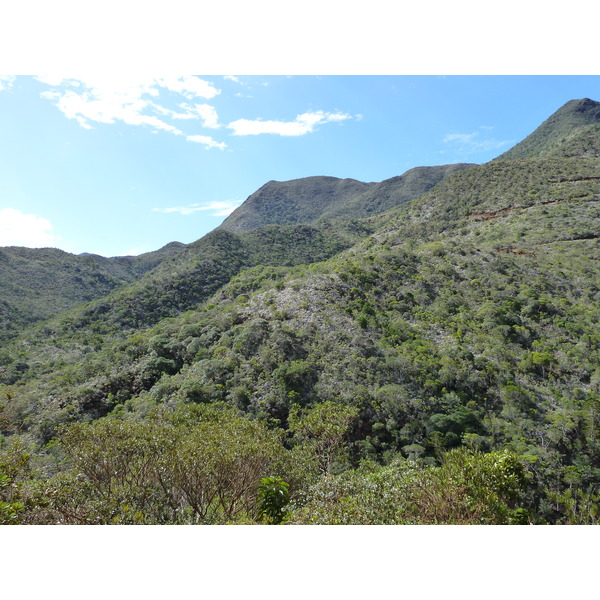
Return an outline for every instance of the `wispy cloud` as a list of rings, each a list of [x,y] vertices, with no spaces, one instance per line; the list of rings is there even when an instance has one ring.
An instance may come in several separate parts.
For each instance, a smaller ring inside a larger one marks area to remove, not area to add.
[[[197,97],[209,99],[219,95],[221,91],[208,82],[195,76],[182,76],[176,77],[160,78],[156,80],[158,86],[163,87],[171,91],[179,93],[191,100]]]
[[[227,127],[233,130],[233,134],[239,136],[248,135],[271,134],[283,136],[301,136],[314,131],[317,126],[327,123],[336,122],[340,122],[353,118],[348,114],[339,112],[333,113],[329,113],[321,111],[309,112],[297,116],[294,121],[256,120],[240,119],[229,123]]]
[[[258,80],[254,77],[230,75],[226,75],[222,78],[227,81],[237,84],[244,91],[238,91],[234,93],[235,97],[242,98],[252,98],[253,96],[251,92],[258,86],[263,87],[268,84]]]
[[[15,79],[15,76],[0,76],[0,91],[2,91],[8,89],[12,87]]]
[[[178,213],[182,215],[189,215],[203,211],[210,211],[212,216],[227,216],[233,212],[243,201],[214,201],[205,204],[195,203],[183,206],[162,208],[153,208],[152,210],[156,212],[169,213]]]
[[[202,119],[202,125],[207,128],[217,129],[221,127],[216,109],[212,106],[207,104],[200,104],[190,105],[184,103],[179,106],[186,112],[181,113],[170,111],[172,118],[181,120]]]
[[[205,101],[218,97],[222,93],[214,84],[195,76],[167,77],[162,78],[119,76],[68,78],[47,75],[36,77],[39,82],[49,87],[41,93],[43,98],[50,100],[69,119],[73,119],[84,129],[93,129],[96,124],[121,124],[150,127],[154,132],[164,132],[181,137],[189,142],[203,145],[207,149],[226,149],[227,143],[198,131],[198,127],[209,130],[227,130],[227,135],[242,136],[265,134],[284,136],[301,136],[315,131],[318,127],[330,123],[340,123],[351,119],[360,120],[361,115],[351,115],[340,111],[326,112],[321,110],[301,113],[292,120],[247,119],[243,118],[231,121],[226,125],[220,122],[217,107]],[[246,87],[246,82],[235,76],[226,76],[223,78]],[[254,81],[254,85],[269,84]],[[193,124],[197,131],[190,130]]]
[[[112,124],[118,122],[136,126],[148,126],[157,131],[163,131],[182,136],[189,141],[202,143],[207,147],[225,147],[224,143],[217,142],[208,136],[187,135],[177,126],[166,120],[200,120],[203,127],[214,129],[220,127],[217,113],[214,107],[204,103],[190,104],[186,102],[178,104],[185,112],[178,112],[166,107],[160,99],[160,93],[178,94],[187,100],[192,101],[198,98],[211,99],[221,92],[209,82],[194,76],[160,78],[111,76],[107,77],[66,78],[50,76],[41,76],[36,79],[54,89],[42,92],[42,97],[53,101],[66,117],[75,120],[85,129],[92,129],[94,123]]]
[[[186,140],[191,142],[198,143],[204,145],[208,149],[213,148],[217,148],[222,150],[226,148],[227,144],[223,142],[218,142],[209,136],[199,135],[186,135]]]
[[[31,248],[50,247],[54,247],[62,239],[52,233],[53,226],[48,219],[34,214],[25,214],[18,210],[11,208],[0,209],[0,246],[22,246]]]
[[[454,133],[448,134],[442,139],[443,143],[448,145],[459,151],[466,153],[472,153],[490,151],[498,149],[512,143],[510,140],[498,140],[494,138],[481,138],[479,130],[471,133]],[[479,128],[488,131],[493,127],[483,126]]]

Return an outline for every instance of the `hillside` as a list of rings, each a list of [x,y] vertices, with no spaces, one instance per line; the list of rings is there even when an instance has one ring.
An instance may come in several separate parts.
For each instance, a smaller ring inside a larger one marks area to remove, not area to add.
[[[125,327],[149,325],[166,316],[172,316],[193,307],[239,271],[257,264],[286,265],[320,261],[351,245],[370,230],[367,224],[356,225],[356,218],[378,213],[418,197],[446,176],[471,165],[450,165],[442,167],[422,167],[383,182],[370,184],[330,177],[317,177],[285,182],[270,182],[257,191],[214,232],[189,245],[173,242],[156,251],[133,257],[107,258],[91,254],[74,255],[55,249],[3,248],[0,252],[0,340],[10,340],[27,326],[95,300],[101,314],[106,313],[108,305],[117,305],[118,318],[105,315],[109,321],[119,323]],[[243,233],[261,229],[239,240],[234,236],[220,235],[216,232]],[[94,305],[83,310],[87,314],[96,310]],[[124,288],[114,295],[108,296],[116,288]],[[133,284],[144,277],[139,286]],[[279,231],[272,225],[282,225]],[[291,238],[295,246],[288,247]]]
[[[254,193],[223,222],[220,228],[226,231],[237,232],[245,231],[269,224],[287,225],[299,223],[311,223],[317,220],[329,207],[348,202],[352,198],[361,194],[375,184],[361,182],[351,179],[319,176],[280,182],[271,180]]]
[[[600,102],[586,98],[578,100],[572,100],[568,102],[545,121],[531,134],[522,141],[500,156],[495,160],[539,157],[558,153],[571,153],[570,147],[574,144],[578,145],[580,152],[576,155],[589,156],[589,150],[586,146],[591,143],[593,155],[597,158],[598,154],[597,132],[600,125]],[[573,139],[582,136],[588,141],[577,142]]]
[[[219,229],[234,232],[245,231],[269,224],[287,225],[300,223],[313,224],[322,218],[327,219],[339,217],[361,218],[380,213],[421,196],[444,178],[453,172],[474,166],[470,164],[457,164],[435,167],[421,167],[412,169],[401,176],[388,179],[378,183],[365,183],[350,179],[340,179],[332,177],[312,177],[282,182],[270,181],[253,194],[223,222]]]
[[[571,102],[546,121],[543,149],[513,158],[505,156],[486,164],[456,170],[420,197],[368,218],[289,226],[270,225],[238,233],[219,229],[164,261],[135,284],[27,330],[3,350],[0,425],[6,438],[0,465],[21,487],[4,501],[30,503],[14,517],[29,523],[244,523],[399,524],[438,523],[597,523],[600,475],[600,161],[589,149],[600,141],[587,117],[565,140],[563,123],[578,122],[581,103]]]
[[[470,163],[459,163],[447,165],[428,167],[418,167],[411,169],[402,175],[385,180],[372,186],[359,196],[348,200],[345,204],[328,208],[322,215],[326,218],[333,218],[345,216],[350,214],[356,217],[365,217],[379,214],[421,197],[445,178],[456,172],[476,166]]]
[[[16,247],[0,247],[0,340],[13,338],[24,326],[56,315],[81,304],[103,296],[120,285],[134,281],[159,264],[163,259],[177,253],[184,245],[174,242],[158,250],[135,257],[123,257],[107,258],[90,254],[77,256],[54,248],[35,249]]]

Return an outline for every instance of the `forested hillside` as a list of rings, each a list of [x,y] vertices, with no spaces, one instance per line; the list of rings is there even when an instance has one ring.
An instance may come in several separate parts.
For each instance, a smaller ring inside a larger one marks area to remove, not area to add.
[[[248,225],[224,226],[167,258],[135,282],[21,331],[0,353],[0,389],[0,516],[4,523],[266,523],[328,524],[511,523],[597,523],[600,479],[600,103],[586,99],[567,103],[518,146],[488,164],[439,168],[447,175],[408,202],[398,200],[398,180],[369,185],[347,180],[326,181],[334,198],[350,186],[344,202],[359,209],[348,219],[323,209],[316,218],[314,195],[305,185],[285,216],[285,202],[257,213],[257,199],[278,187],[270,183],[248,199]],[[369,215],[368,206],[382,207],[394,196],[394,208]],[[258,214],[278,217],[259,227]],[[301,216],[297,209],[305,204],[313,207]]]
[[[133,257],[121,257],[107,258],[90,254],[77,256],[54,248],[35,249],[16,247],[0,248],[0,341],[14,337],[25,326],[61,313],[80,304],[103,296],[119,286],[137,280],[167,257],[178,252],[185,245],[174,242],[156,251]]]

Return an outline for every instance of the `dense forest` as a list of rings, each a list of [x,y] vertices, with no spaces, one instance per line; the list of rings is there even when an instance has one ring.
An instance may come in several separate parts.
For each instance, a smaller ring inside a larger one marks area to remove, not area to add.
[[[193,244],[171,244],[153,254],[118,259],[70,255],[57,250],[0,249],[0,524],[593,524],[599,521],[600,479],[600,103],[585,99],[569,101],[521,143],[489,163],[420,168],[377,184],[323,177],[265,184],[215,230]]]

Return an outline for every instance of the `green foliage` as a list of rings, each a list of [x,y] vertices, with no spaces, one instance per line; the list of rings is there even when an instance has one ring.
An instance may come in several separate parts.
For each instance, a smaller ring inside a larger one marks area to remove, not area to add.
[[[493,523],[504,524],[521,522],[524,512],[521,508],[516,511],[512,507],[517,506],[523,495],[527,482],[526,469],[517,455],[506,450],[489,453],[484,453],[460,448],[446,453],[443,457],[441,467],[435,474],[435,487],[442,501],[433,503],[430,507],[432,513],[431,517],[434,521],[453,522],[454,517],[458,522],[464,518],[460,515],[450,518],[443,513],[449,508],[453,513],[458,505],[460,511],[467,513],[469,522]],[[447,504],[455,504],[447,508]]]
[[[24,330],[0,351],[0,433],[12,442],[37,441],[30,466],[14,472],[2,467],[6,504],[23,502],[25,509],[9,513],[22,522],[220,523],[258,520],[261,478],[281,477],[287,484],[295,522],[384,523],[596,523],[600,481],[600,238],[598,126],[585,117],[594,104],[573,104],[520,158],[505,157],[485,165],[426,171],[366,187],[342,180],[328,181],[336,200],[324,207],[315,181],[266,186],[256,198],[282,191],[299,194],[288,214],[282,200],[258,213],[273,223],[237,233],[222,228],[162,259],[141,278],[91,302]],[[322,219],[341,206],[365,210],[371,217]],[[402,204],[403,193],[435,180],[440,182],[421,198]],[[387,204],[402,205],[378,215]],[[55,439],[53,452],[42,446]]]
[[[258,515],[259,519],[263,519],[270,524],[280,524],[285,519],[286,513],[286,507],[289,502],[289,485],[279,477],[267,477],[262,479],[258,488]]]
[[[139,422],[110,418],[100,419],[90,424],[76,423],[62,429],[59,439],[60,447],[66,454],[72,466],[48,482],[51,508],[60,522],[79,523],[224,523],[251,517],[255,509],[257,488],[261,479],[283,450],[277,434],[269,431],[259,423],[247,420],[226,407],[192,406],[169,414],[157,412],[144,421]]]
[[[28,523],[28,516],[44,505],[44,500],[38,496],[31,487],[30,482],[32,471],[32,458],[34,448],[28,448],[24,442],[19,439],[11,439],[7,441],[0,438],[0,525],[8,525]]]
[[[330,471],[334,462],[343,460],[346,452],[346,436],[351,425],[356,419],[359,411],[354,407],[337,404],[330,401],[326,401],[302,412],[297,405],[293,406],[289,416],[289,431],[294,435],[296,439],[310,447],[319,459],[321,471],[326,472]]]
[[[15,501],[13,497],[18,494],[10,488],[13,486],[12,481],[6,474],[0,472],[0,525],[18,524],[20,521],[20,514],[25,510],[25,505],[23,502]]]
[[[178,252],[182,244],[173,243],[159,250],[136,257],[124,257],[106,258],[95,255],[73,255],[54,248],[34,249],[15,247],[1,248],[0,253],[0,290],[3,301],[0,305],[0,340],[7,340],[16,336],[22,328],[37,321],[44,320],[84,303],[103,296],[123,284],[134,282],[167,257]]]
[[[518,505],[523,499],[526,482],[526,471],[517,456],[508,452],[486,454],[461,448],[445,453],[441,466],[428,467],[398,458],[386,467],[365,464],[361,469],[321,479],[310,491],[303,505],[296,508],[289,518],[290,523],[335,524],[514,524],[527,523],[527,511]]]

